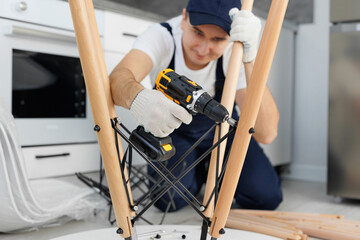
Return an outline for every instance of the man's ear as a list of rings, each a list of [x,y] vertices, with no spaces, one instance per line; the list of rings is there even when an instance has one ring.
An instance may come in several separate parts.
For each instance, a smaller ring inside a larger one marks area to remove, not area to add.
[[[182,18],[185,19],[186,19],[186,14],[187,16],[186,11],[186,10],[187,9],[183,8],[182,13]]]
[[[184,7],[182,13],[181,29],[182,31],[184,27],[184,25],[186,21],[187,15],[186,17],[187,13],[186,15],[186,10]]]

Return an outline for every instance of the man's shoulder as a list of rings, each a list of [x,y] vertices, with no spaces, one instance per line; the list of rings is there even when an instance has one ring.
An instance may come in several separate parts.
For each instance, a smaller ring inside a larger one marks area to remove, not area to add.
[[[180,16],[177,16],[166,21],[171,27],[174,35],[177,34],[180,30],[181,32],[181,25],[182,15],[178,15]]]
[[[161,23],[157,23],[150,26],[145,33],[152,35],[156,38],[157,37],[162,37],[168,39],[172,39],[172,37],[170,33],[165,27],[161,25],[162,21]],[[173,36],[177,35],[181,29],[180,25],[181,21],[181,16],[177,16],[166,21],[163,21],[170,25]]]

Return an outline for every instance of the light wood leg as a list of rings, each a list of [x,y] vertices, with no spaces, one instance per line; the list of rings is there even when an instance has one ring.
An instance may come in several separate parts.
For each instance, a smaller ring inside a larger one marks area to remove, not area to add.
[[[131,214],[131,210],[126,197],[125,189],[116,152],[114,133],[111,124],[110,119],[115,116],[114,104],[112,102],[110,91],[109,81],[102,52],[95,19],[93,4],[91,0],[69,0],[79,51],[83,72],[85,77],[85,81],[95,124],[99,126],[101,130],[97,134],[107,179],[111,195],[113,205],[118,227],[121,229],[121,235],[124,239],[132,236]]]
[[[233,107],[235,100],[236,90],[242,62],[243,54],[243,44],[240,42],[234,42],[228,68],[224,86],[221,100],[221,104],[228,110],[230,117],[232,114]],[[211,155],[206,184],[203,203],[205,204],[210,203],[204,212],[205,217],[211,218],[213,214],[214,208],[214,198],[209,202],[211,195],[215,185],[215,177],[219,176],[223,162],[227,140],[225,140],[220,144],[219,161],[219,171],[220,172],[216,173],[217,158],[217,148],[212,151]],[[251,11],[252,9],[254,0],[244,0],[241,9]],[[225,123],[220,125],[221,130],[221,134],[220,138],[224,136],[228,132],[229,128],[229,124]],[[219,136],[219,126],[217,126],[215,131],[214,140],[214,145],[217,141]]]
[[[257,116],[271,66],[285,13],[287,8],[288,0],[273,0],[270,8],[268,17],[254,66],[253,72],[251,76],[238,125],[230,153],[229,160],[220,192],[218,201],[216,205],[214,214],[210,230],[210,235],[214,238],[220,237],[226,222],[228,216],[235,191],[242,168],[251,137],[249,130],[254,127]]]

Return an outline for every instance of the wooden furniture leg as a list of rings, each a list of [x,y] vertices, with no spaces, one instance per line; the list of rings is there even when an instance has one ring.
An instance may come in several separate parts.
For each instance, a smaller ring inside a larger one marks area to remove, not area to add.
[[[253,72],[251,76],[237,128],[231,150],[222,186],[220,190],[219,197],[215,210],[210,229],[210,234],[214,240],[224,233],[224,227],[228,216],[235,191],[245,158],[251,136],[250,131],[254,126],[264,91],[266,86],[266,82],[269,74],[277,43],[280,33],[288,2],[288,0],[273,0],[269,12],[259,49],[254,66]]]
[[[117,117],[111,93],[110,86],[110,82],[109,80],[103,53],[101,46],[101,43],[99,36],[96,22],[95,13],[92,1],[87,6],[87,11],[90,15],[89,22],[93,31],[91,31],[92,34],[92,38],[95,42],[96,46],[100,46],[96,48],[97,52],[97,58],[98,63],[102,65],[99,69],[101,71],[104,89],[108,105],[109,112],[111,120]],[[118,142],[118,146],[120,158],[123,159],[124,153],[121,141],[121,137],[117,134]],[[131,204],[133,204],[132,192],[130,186],[130,182],[129,180],[127,186],[130,197]],[[124,167],[125,179],[128,179],[128,173],[126,165]],[[132,215],[135,215],[135,212],[132,212]]]
[[[97,135],[104,164],[106,174],[118,227],[119,227],[118,233],[125,239],[131,239],[132,233],[131,215],[132,213],[127,198],[119,163],[116,152],[116,148],[114,136],[114,131],[111,125],[110,119],[115,116],[114,105],[111,98],[109,81],[102,52],[95,19],[93,4],[91,0],[69,0],[79,51],[83,71],[87,90],[92,110],[94,121],[98,127]]]
[[[229,116],[231,116],[235,99],[236,91],[243,55],[243,44],[240,42],[234,42],[228,68],[222,95],[221,102],[222,105],[225,106],[229,113]],[[210,161],[204,196],[203,204],[204,206],[209,202],[207,207],[204,212],[204,215],[209,218],[211,218],[213,214],[214,208],[214,199],[213,197],[209,203],[215,184],[215,177],[219,176],[223,162],[227,140],[224,140],[219,147],[220,147],[219,158],[219,166],[218,173],[216,173],[217,165],[217,148],[212,151]],[[254,0],[244,0],[242,4],[242,10],[246,10],[251,11],[252,9]],[[220,138],[224,136],[229,130],[229,126],[226,122],[220,125],[221,133]],[[215,131],[214,140],[214,145],[217,141],[219,136],[219,126],[217,126]]]

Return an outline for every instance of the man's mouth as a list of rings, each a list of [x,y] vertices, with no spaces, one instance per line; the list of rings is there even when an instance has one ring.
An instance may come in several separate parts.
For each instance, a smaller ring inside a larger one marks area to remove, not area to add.
[[[206,56],[200,55],[196,53],[196,57],[200,59],[202,59]]]

